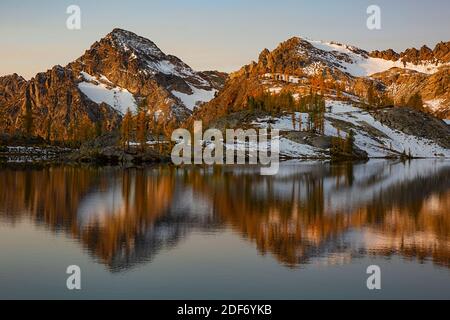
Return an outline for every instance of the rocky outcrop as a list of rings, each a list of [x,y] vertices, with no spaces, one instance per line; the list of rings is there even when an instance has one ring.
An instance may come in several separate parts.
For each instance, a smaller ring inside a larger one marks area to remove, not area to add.
[[[404,52],[398,53],[391,49],[380,51],[376,50],[371,52],[370,55],[371,57],[394,61],[401,60],[401,61],[418,65],[418,64],[431,63],[445,63],[450,62],[450,42],[440,42],[435,46],[434,50],[425,45],[419,49],[413,48],[407,48]]]
[[[435,57],[441,61],[448,62],[450,61],[450,41],[446,42],[441,42],[437,44],[433,52]]]
[[[400,55],[398,53],[391,49],[387,49],[389,50],[380,51],[376,50],[371,52],[370,55],[371,57],[383,59],[385,60],[396,61],[400,58]]]
[[[297,143],[306,145],[311,146],[315,148],[323,150],[323,154],[330,157],[335,160],[366,160],[369,158],[368,153],[363,150],[359,149],[357,146],[353,146],[351,153],[347,153],[343,151],[337,151],[331,156],[329,151],[332,147],[332,142],[333,138],[329,136],[306,132],[291,131],[282,135],[286,138]]]
[[[374,117],[383,124],[391,128],[416,137],[423,138],[436,142],[439,145],[450,150],[450,126],[446,125],[446,123],[429,115],[411,108],[405,108],[397,107],[395,108],[389,108],[380,110],[375,113]]]
[[[71,162],[88,163],[95,163],[103,165],[111,164],[115,165],[119,164],[124,165],[134,165],[165,162],[170,162],[170,157],[150,148],[143,150],[137,147],[125,148],[120,145],[120,136],[116,133],[107,133],[91,141],[84,143],[81,147],[79,151],[72,153],[65,157],[65,161]]]
[[[4,123],[0,124],[4,129],[22,131],[27,112],[32,119],[32,130],[34,135],[61,141],[69,139],[71,135],[76,134],[73,130],[85,123],[93,127],[95,123],[100,122],[108,129],[116,128],[120,121],[120,115],[108,105],[104,104],[99,105],[91,101],[77,89],[77,78],[70,69],[57,66],[48,71],[38,74],[28,82],[20,81],[20,88],[11,94],[9,101],[3,105],[2,115],[7,119]]]
[[[5,105],[16,99],[16,96],[23,92],[27,81],[22,77],[16,74],[0,77],[0,105]]]
[[[25,79],[15,74],[7,76],[0,77],[0,131],[13,133],[15,130],[15,120],[20,112],[20,103],[23,99],[25,94],[26,85],[27,83]]]
[[[386,93],[392,97],[393,102],[397,105],[401,105],[405,106],[411,97],[416,94],[420,95],[423,101],[423,106],[422,110],[434,115],[442,119],[450,118],[450,76],[449,78],[450,67],[444,65],[440,70],[433,74],[426,74],[407,69],[394,68],[384,72],[372,75],[372,77],[384,85]]]
[[[208,80],[213,88],[219,91],[223,88],[228,77],[228,74],[224,72],[216,71],[204,71],[199,73],[203,78]]]

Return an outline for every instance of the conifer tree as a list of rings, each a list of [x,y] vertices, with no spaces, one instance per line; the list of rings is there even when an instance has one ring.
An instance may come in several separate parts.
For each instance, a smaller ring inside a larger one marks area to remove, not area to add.
[[[148,125],[148,119],[146,111],[142,111],[138,114],[136,124],[136,137],[137,141],[140,145],[141,149],[141,151],[144,151],[147,143]]]
[[[374,90],[373,83],[371,82],[368,88],[367,95],[367,101],[369,105],[370,106],[374,106],[376,101],[375,93]]]
[[[354,138],[354,134],[353,130],[350,130],[345,140],[344,147],[344,152],[346,152],[348,154],[352,154],[353,152]]]
[[[129,149],[131,137],[132,132],[133,122],[132,114],[130,108],[128,108],[126,113],[122,121],[121,131],[121,135],[123,147]]]
[[[414,108],[419,110],[423,109],[423,104],[424,104],[421,96],[420,93],[415,93],[415,94],[411,96],[406,105],[409,107]]]
[[[51,141],[52,125],[52,121],[50,117],[49,117],[46,122],[46,139],[47,143],[50,143]]]
[[[296,128],[296,116],[295,112],[292,112],[291,116],[292,118],[293,129],[295,132]]]
[[[101,120],[97,120],[99,121],[95,122],[95,136],[98,137],[102,135],[103,131],[103,121]]]
[[[143,99],[139,102],[137,106],[137,110],[138,114],[142,112],[147,110],[147,99],[145,99],[147,98]]]
[[[25,105],[25,111],[23,123],[24,129],[24,131],[27,137],[31,137],[33,134],[33,118],[31,101],[30,100],[27,92],[27,95]]]

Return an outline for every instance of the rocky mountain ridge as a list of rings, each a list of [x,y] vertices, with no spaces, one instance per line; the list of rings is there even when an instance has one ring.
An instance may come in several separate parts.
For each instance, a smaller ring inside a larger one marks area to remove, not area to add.
[[[407,117],[415,117],[429,124],[440,123],[440,134],[446,132],[446,126],[442,121],[434,122],[428,117],[418,116],[426,112],[441,119],[450,118],[448,43],[439,43],[435,49],[411,49],[399,54],[392,50],[369,52],[355,47],[332,42],[324,42],[295,37],[283,42],[274,50],[263,49],[257,60],[229,75],[218,71],[196,72],[180,59],[164,53],[152,41],[121,29],[114,29],[111,33],[95,43],[79,58],[65,66],[55,66],[50,70],[38,74],[28,82],[17,74],[0,78],[0,130],[4,132],[25,131],[32,128],[33,134],[50,140],[67,141],[80,138],[85,141],[103,132],[111,131],[119,127],[124,114],[129,110],[135,113],[143,109],[167,131],[178,126],[187,126],[196,118],[208,123],[240,111],[248,111],[250,98],[266,95],[276,96],[289,93],[296,102],[315,93],[320,95],[333,112],[320,112],[322,124],[320,136],[315,136],[295,129],[297,117],[307,122],[308,114],[295,114],[292,128],[287,131],[288,136],[299,142],[310,139],[320,141],[319,146],[329,145],[338,131],[348,135],[350,129],[359,132],[356,141],[359,149],[371,156],[387,156],[405,153],[400,141],[407,141],[417,156],[447,154],[440,138],[422,133],[418,140],[404,132],[407,136],[399,136],[392,130],[380,135],[382,122],[400,132],[405,128],[399,123],[416,123]],[[394,106],[413,107],[419,114],[403,111],[390,113],[389,122],[371,112]],[[352,115],[372,124],[367,126],[351,122]],[[322,155],[328,151],[307,150],[306,154]],[[347,110],[345,119],[339,116],[339,108]],[[277,114],[279,121],[285,121],[286,114]],[[423,146],[427,153],[414,148],[418,145]],[[438,143],[432,147],[426,147],[428,143]],[[397,116],[399,125],[392,125]],[[292,147],[292,141],[288,139],[287,146]]]
[[[425,62],[438,63],[446,63],[450,62],[450,42],[440,42],[432,49],[425,45],[418,49],[414,48],[410,48],[404,51],[405,52],[398,53],[391,49],[381,51],[377,50],[370,52],[371,57],[394,61],[400,60],[403,62],[418,64]]]
[[[384,104],[406,106],[414,95],[420,95],[423,100],[420,109],[443,119],[450,118],[450,84],[449,70],[450,66],[446,52],[449,43],[438,44],[431,60],[416,60],[409,62],[394,58],[387,60],[390,56],[371,53],[358,48],[333,42],[329,43],[294,37],[282,43],[272,51],[264,49],[259,56],[258,61],[245,66],[238,71],[231,74],[228,81],[218,97],[207,104],[193,116],[205,119],[210,114],[223,114],[245,108],[248,97],[268,92],[272,94],[283,93],[290,93],[295,97],[303,96],[313,89],[328,97],[349,100],[359,104],[363,103],[370,107],[377,107]],[[395,52],[391,51],[391,56],[395,57]],[[412,50],[407,50],[404,57]]]
[[[163,53],[152,41],[121,29],[114,29],[111,33],[92,45],[81,57],[65,66],[56,66],[49,70],[38,74],[29,81],[17,75],[0,77],[0,104],[2,119],[0,130],[12,132],[22,129],[27,116],[33,119],[33,134],[53,139],[69,140],[81,133],[95,130],[100,124],[103,130],[117,128],[125,112],[129,109],[134,113],[139,109],[145,109],[164,125],[180,123],[189,117],[194,107],[213,98],[222,85],[227,74],[210,71],[197,73],[177,57]]]

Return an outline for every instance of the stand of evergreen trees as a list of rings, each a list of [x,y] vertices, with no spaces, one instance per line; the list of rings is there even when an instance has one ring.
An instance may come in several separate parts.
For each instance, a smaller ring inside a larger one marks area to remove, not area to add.
[[[175,120],[165,123],[159,121],[158,117],[154,112],[153,114],[149,113],[144,109],[138,110],[138,115],[133,115],[129,108],[123,119],[120,129],[121,143],[124,150],[130,150],[130,146],[131,142],[136,142],[139,150],[143,152],[149,147],[147,143],[151,134],[154,138],[155,146],[152,147],[161,153],[167,152],[172,148],[171,137],[172,133],[176,128],[177,125]]]
[[[340,158],[343,156],[351,157],[354,151],[355,135],[353,130],[350,130],[346,136],[342,137],[340,132],[338,129],[338,136],[336,137],[332,137],[330,152],[331,157],[334,158]]]
[[[308,95],[295,99],[291,93],[287,93],[273,94],[267,93],[254,97],[249,97],[247,101],[248,109],[252,111],[263,111],[271,114],[271,116],[276,116],[285,113],[291,113],[294,128],[298,128],[299,131],[306,131],[323,134],[325,129],[325,119],[326,105],[324,97],[321,95],[311,91]],[[302,113],[309,114],[305,124],[302,118]],[[296,113],[301,113],[298,117]]]

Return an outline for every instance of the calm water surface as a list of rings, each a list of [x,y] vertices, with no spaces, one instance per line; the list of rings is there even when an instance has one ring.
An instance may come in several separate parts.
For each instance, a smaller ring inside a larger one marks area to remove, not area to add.
[[[450,160],[419,160],[403,163],[394,161],[374,160],[364,164],[335,164],[312,162],[283,163],[278,176],[260,177],[258,168],[242,167],[190,168],[170,168],[165,166],[143,169],[59,167],[33,168],[0,168],[0,298],[68,298],[214,299],[403,298],[433,298],[450,299]],[[66,267],[75,264],[82,269],[82,290],[74,293],[66,289]],[[382,291],[369,291],[366,286],[366,268],[374,263],[382,268]]]

